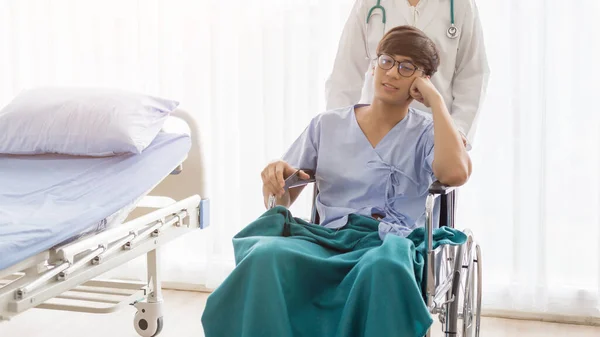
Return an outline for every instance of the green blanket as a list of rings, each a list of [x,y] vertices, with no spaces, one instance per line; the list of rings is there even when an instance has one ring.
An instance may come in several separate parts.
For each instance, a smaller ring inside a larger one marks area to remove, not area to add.
[[[424,228],[417,228],[406,238],[388,234],[382,242],[378,234],[378,221],[368,217],[350,215],[348,224],[344,228],[336,230],[308,223],[292,216],[286,208],[277,207],[268,211],[234,237],[236,268],[220,287],[209,296],[202,318],[205,337],[313,337],[388,336],[419,337],[424,335],[433,322],[424,302],[421,290],[425,259]],[[442,244],[462,245],[467,239],[462,232],[447,228],[434,230],[434,248]]]

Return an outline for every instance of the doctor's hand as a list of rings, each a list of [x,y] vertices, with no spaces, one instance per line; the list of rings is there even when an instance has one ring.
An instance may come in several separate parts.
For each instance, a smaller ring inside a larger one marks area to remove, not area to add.
[[[263,182],[263,192],[280,198],[284,196],[285,192],[284,188],[286,179],[297,171],[296,169],[284,161],[276,161],[266,166],[261,173],[261,177]],[[299,179],[307,180],[311,177],[303,171],[299,171]]]
[[[436,100],[442,100],[442,97],[429,78],[430,77],[416,77],[413,82],[410,89],[410,96],[427,107],[431,107],[431,104]]]

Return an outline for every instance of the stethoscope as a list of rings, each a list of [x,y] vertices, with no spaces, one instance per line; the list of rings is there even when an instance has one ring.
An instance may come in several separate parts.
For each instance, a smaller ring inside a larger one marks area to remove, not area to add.
[[[369,21],[375,10],[380,10],[382,16],[383,30],[385,33],[386,17],[386,12],[385,8],[381,4],[381,0],[377,0],[376,6],[371,7],[367,15],[366,22],[366,30],[367,38],[369,35]],[[453,39],[457,38],[459,35],[459,29],[455,25],[454,4],[454,0],[450,0],[450,26],[447,30],[447,34],[448,38]],[[375,60],[371,57],[369,49],[368,42],[369,41],[365,41],[365,45],[367,56],[370,60]]]

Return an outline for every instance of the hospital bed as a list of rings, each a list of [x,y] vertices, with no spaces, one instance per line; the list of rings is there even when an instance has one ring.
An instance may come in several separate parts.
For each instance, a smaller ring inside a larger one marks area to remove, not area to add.
[[[482,266],[480,246],[474,241],[473,233],[467,229],[462,232],[467,235],[467,240],[463,245],[457,246],[442,245],[436,249],[432,250],[433,231],[436,227],[447,226],[454,229],[456,209],[456,188],[446,186],[437,181],[430,186],[425,207],[425,219],[427,256],[425,260],[423,289],[424,299],[431,314],[438,315],[445,337],[468,337],[479,336],[481,317],[482,285]],[[304,169],[310,176],[310,180],[300,180],[296,174],[285,180],[285,189],[304,186],[313,182],[313,192],[310,222],[318,225],[320,221],[316,206],[316,198],[319,193],[313,171]],[[268,207],[272,208],[274,204],[274,199],[270,198]],[[426,336],[431,337],[431,328]]]
[[[142,336],[156,336],[163,328],[163,319],[159,257],[161,247],[181,236],[209,225],[209,200],[201,198],[203,180],[198,135],[189,134],[189,129],[196,130],[193,120],[184,110],[176,110],[152,144],[141,154],[97,158],[54,155],[24,156],[0,155],[1,186],[0,193],[4,204],[0,204],[0,247],[0,321],[9,319],[31,308],[97,313],[109,313],[131,304],[137,309],[134,319],[135,330]],[[143,282],[98,279],[101,275],[146,254],[147,280]],[[10,201],[12,192],[19,195],[16,203]],[[182,168],[188,166],[193,169],[188,172]],[[2,219],[11,219],[3,224]]]

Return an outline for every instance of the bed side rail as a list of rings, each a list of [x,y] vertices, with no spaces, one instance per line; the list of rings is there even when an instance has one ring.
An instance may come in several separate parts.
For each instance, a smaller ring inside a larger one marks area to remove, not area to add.
[[[160,246],[192,230],[208,226],[209,212],[209,201],[196,195],[150,213],[88,238],[84,238],[69,244],[50,250],[48,265],[41,269],[38,261],[25,269],[21,277],[0,288],[0,318],[8,318],[33,307],[43,307],[47,300],[60,296],[73,297],[62,293],[73,290],[82,285],[89,286],[89,281],[102,274],[131,260],[155,250]],[[139,291],[145,291],[144,287],[133,285]],[[134,296],[132,292],[127,297]]]

